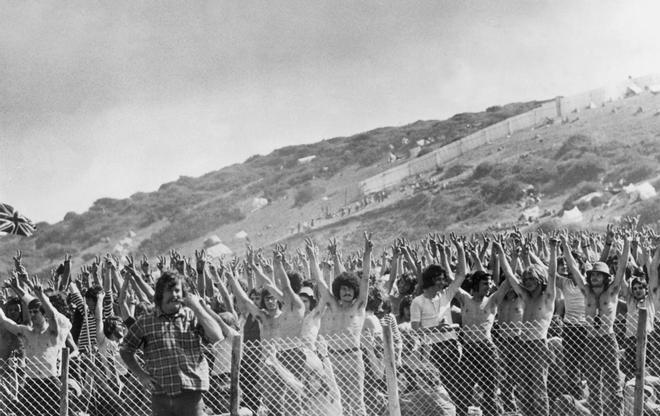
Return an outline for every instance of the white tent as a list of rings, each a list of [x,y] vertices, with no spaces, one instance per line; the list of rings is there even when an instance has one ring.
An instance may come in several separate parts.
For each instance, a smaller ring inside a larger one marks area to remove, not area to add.
[[[298,161],[299,164],[303,164],[311,162],[312,160],[316,158],[316,155],[310,155],[312,156],[302,157],[304,158],[299,158]]]
[[[242,230],[235,234],[235,238],[242,239],[243,239],[247,238],[248,234],[243,230]]]
[[[638,184],[631,184],[624,187],[623,189],[628,195],[633,196],[637,196],[641,200],[645,200],[649,199],[657,195],[655,188],[648,182],[643,182]]]
[[[251,206],[253,212],[262,208],[268,205],[268,201],[266,198],[256,197],[252,199]]]
[[[648,86],[648,88],[651,93],[656,94],[660,93],[660,84],[656,84]]]
[[[219,257],[231,255],[233,253],[231,249],[225,245],[221,243],[206,248],[206,254],[212,257],[218,258]]]
[[[577,208],[579,207],[574,207],[573,209],[564,211],[563,216],[562,214],[561,222],[565,224],[576,223],[580,222],[583,220],[583,216],[582,212]]]
[[[217,235],[213,235],[209,237],[204,241],[204,247],[207,248],[215,245],[221,243],[221,240]]]

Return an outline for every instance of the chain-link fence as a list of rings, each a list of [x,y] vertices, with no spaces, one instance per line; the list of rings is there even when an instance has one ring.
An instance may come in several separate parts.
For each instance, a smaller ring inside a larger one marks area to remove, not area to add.
[[[298,415],[545,415],[633,415],[636,392],[646,415],[660,414],[655,401],[660,388],[659,337],[656,332],[632,334],[623,317],[616,322],[614,333],[587,323],[563,323],[559,320],[552,320],[546,339],[541,338],[548,322],[525,325],[496,322],[473,327],[446,326],[414,331],[409,322],[383,326],[383,332],[363,334],[360,340],[348,335],[320,335],[315,339],[293,339],[243,343],[240,339],[226,340],[208,348],[205,355],[210,364],[210,391],[204,395],[207,414]],[[56,365],[63,368],[62,377],[43,377],[53,370],[44,362],[14,358],[2,363],[0,415],[150,415],[151,396],[126,369],[118,357],[83,353],[70,359],[65,352]],[[635,390],[635,382],[644,374],[643,388]],[[646,364],[639,360],[645,352]]]

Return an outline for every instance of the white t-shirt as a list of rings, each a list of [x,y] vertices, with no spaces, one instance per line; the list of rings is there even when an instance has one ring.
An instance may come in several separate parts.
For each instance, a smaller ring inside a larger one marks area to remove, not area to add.
[[[223,340],[216,342],[213,346],[213,352],[214,358],[213,367],[211,371],[211,375],[219,375],[231,372],[231,364],[232,350],[233,336],[226,336]]]
[[[66,340],[72,326],[71,322],[62,314],[56,312],[55,317],[59,330],[57,336],[53,336],[49,330],[48,324],[42,332],[35,332],[31,327],[21,326],[21,334],[25,340],[26,376],[32,378],[40,378],[59,377],[60,371],[58,364],[62,348],[65,346]]]
[[[443,321],[449,325],[453,324],[451,313],[451,301],[453,297],[453,293],[450,295],[449,291],[445,290],[435,295],[431,300],[423,294],[415,297],[411,303],[410,311],[411,317],[411,322],[420,322],[421,328],[429,328],[437,326]],[[458,338],[454,330],[447,332],[427,334],[425,342],[430,344]]]
[[[118,342],[109,339],[103,335],[98,345],[99,352],[103,359],[114,366],[118,375],[125,375],[129,372],[120,356]]]

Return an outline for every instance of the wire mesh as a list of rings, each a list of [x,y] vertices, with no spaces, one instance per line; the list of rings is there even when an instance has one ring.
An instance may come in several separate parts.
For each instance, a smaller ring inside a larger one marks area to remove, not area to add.
[[[612,333],[596,332],[586,323],[563,323],[557,318],[550,323],[546,340],[533,337],[548,325],[539,322],[529,325],[499,323],[478,327],[449,326],[434,330],[414,331],[409,323],[393,323],[401,333],[393,337],[393,358],[398,396],[394,407],[386,379],[383,334],[364,333],[359,342],[347,335],[319,335],[317,339],[285,339],[243,343],[239,382],[241,414],[266,415],[365,415],[372,416],[388,415],[397,408],[401,415],[526,415],[549,414],[632,415],[635,374],[636,338],[626,334],[624,317],[619,317]],[[151,396],[123,365],[117,354],[104,355],[95,351],[70,358],[67,382],[69,415],[151,415]],[[12,358],[2,363],[0,415],[58,415],[63,385],[59,377],[33,377],[45,374],[49,366],[37,360]],[[229,414],[232,347],[230,339],[207,347],[204,355],[209,362],[211,387],[204,397],[207,415]],[[660,336],[653,330],[647,338],[645,414],[656,414],[660,407],[656,402],[660,387],[658,349]]]

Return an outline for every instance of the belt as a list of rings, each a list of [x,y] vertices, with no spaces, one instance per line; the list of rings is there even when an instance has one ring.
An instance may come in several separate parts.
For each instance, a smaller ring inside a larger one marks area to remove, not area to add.
[[[338,354],[345,354],[360,351],[360,348],[358,347],[351,347],[353,348],[341,349],[330,349],[329,347],[328,351],[329,353]]]

